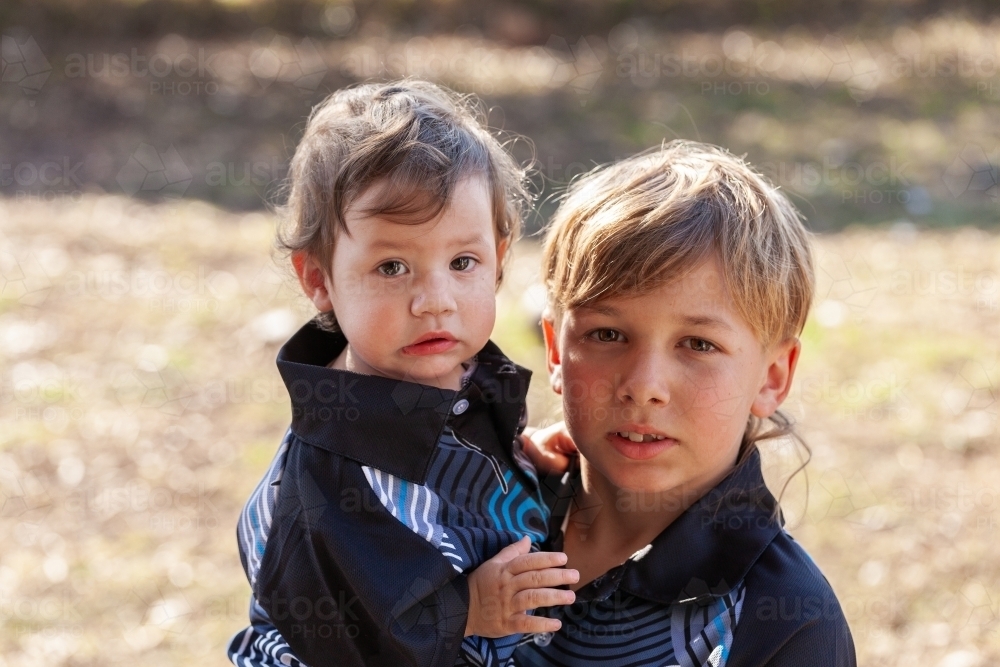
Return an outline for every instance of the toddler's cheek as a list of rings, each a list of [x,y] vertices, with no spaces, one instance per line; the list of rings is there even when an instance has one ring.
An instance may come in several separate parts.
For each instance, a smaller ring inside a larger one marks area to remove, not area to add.
[[[496,294],[490,284],[482,283],[463,288],[460,292],[457,300],[460,307],[470,308],[481,313],[485,314],[489,311],[494,311],[496,306]]]
[[[470,343],[475,343],[483,345],[488,341],[496,323],[496,298],[491,292],[490,294],[480,295],[459,303],[460,318]]]

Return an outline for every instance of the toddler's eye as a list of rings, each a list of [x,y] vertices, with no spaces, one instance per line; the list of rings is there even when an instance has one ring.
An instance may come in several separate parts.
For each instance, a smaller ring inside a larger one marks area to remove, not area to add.
[[[693,351],[700,352],[710,352],[716,349],[713,343],[703,339],[693,338],[687,340],[689,346]]]
[[[406,272],[406,267],[402,262],[394,260],[383,263],[376,269],[382,274],[386,276],[395,276],[400,275]]]
[[[452,260],[450,266],[453,270],[460,271],[467,271],[473,267],[477,261],[473,258],[468,256],[463,256]]]
[[[598,329],[589,335],[600,342],[604,342],[608,343],[613,342],[618,342],[621,338],[621,333],[612,329]]]

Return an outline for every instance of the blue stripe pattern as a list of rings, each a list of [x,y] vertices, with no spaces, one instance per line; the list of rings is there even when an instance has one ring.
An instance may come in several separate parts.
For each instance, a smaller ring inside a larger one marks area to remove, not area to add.
[[[616,592],[604,599],[579,602],[570,606],[545,609],[545,615],[560,619],[564,625],[559,632],[536,635],[524,638],[515,656],[515,664],[521,667],[575,667],[595,665],[603,667],[725,667],[733,639],[733,633],[742,608],[745,586],[741,583],[729,593],[704,606],[692,603],[665,605]]]
[[[544,540],[548,511],[538,495],[526,490],[509,469],[503,469],[503,476],[499,478],[494,462],[481,452],[469,447],[447,427],[439,440],[437,452],[432,460],[426,486],[414,484],[367,466],[361,467],[373,491],[385,508],[403,524],[435,545],[451,562],[456,571],[462,572],[479,565],[504,547],[528,535],[534,544]],[[534,475],[534,467],[525,470]]]

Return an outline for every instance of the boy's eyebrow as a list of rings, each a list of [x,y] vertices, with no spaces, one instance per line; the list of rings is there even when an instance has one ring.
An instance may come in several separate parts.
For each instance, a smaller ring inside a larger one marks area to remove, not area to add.
[[[700,326],[720,328],[730,332],[736,331],[733,327],[724,320],[707,315],[690,315],[682,317],[682,324],[689,326]],[[619,311],[611,305],[603,304],[594,304],[590,305],[580,306],[580,308],[592,311],[607,316],[616,316],[620,315]]]
[[[729,324],[723,320],[709,316],[687,316],[682,319],[686,325],[693,326],[702,326],[720,328],[728,331],[733,332],[734,328]]]
[[[619,311],[612,306],[604,304],[596,303],[598,304],[591,304],[578,306],[580,309],[592,311],[607,316],[615,316],[619,315]]]

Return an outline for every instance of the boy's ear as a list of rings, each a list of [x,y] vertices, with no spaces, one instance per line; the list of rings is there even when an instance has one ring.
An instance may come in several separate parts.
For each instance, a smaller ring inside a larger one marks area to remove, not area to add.
[[[796,338],[792,338],[780,344],[770,352],[764,381],[751,407],[751,414],[763,419],[770,417],[780,406],[786,398],[791,387],[794,374],[801,349],[801,342]]]
[[[554,392],[561,395],[563,388],[561,368],[561,359],[555,322],[552,318],[550,311],[546,310],[542,317],[542,326],[546,352],[546,361],[550,379],[550,385]]]
[[[304,293],[314,304],[320,312],[328,312],[334,309],[328,289],[326,277],[318,261],[305,251],[299,251],[292,254],[291,260]]]

